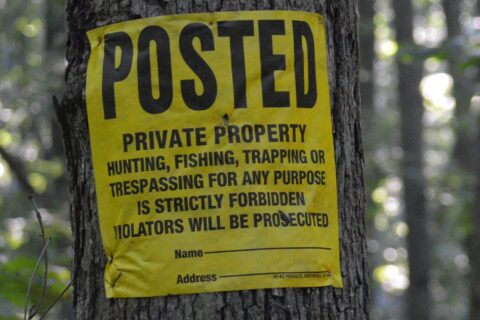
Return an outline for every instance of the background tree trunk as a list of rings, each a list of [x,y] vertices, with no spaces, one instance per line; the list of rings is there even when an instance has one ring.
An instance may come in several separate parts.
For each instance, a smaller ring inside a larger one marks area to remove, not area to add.
[[[448,54],[449,72],[453,79],[453,85],[452,94],[456,100],[455,110],[456,128],[455,126],[456,142],[453,151],[453,158],[467,174],[474,174],[478,163],[476,157],[476,149],[470,147],[475,144],[476,136],[477,122],[470,109],[471,99],[474,94],[474,86],[473,79],[468,78],[462,69],[459,52],[462,50],[462,42],[463,32],[460,18],[462,1],[454,0],[445,0],[443,4],[446,18],[446,24],[448,37],[445,45],[447,49]]]
[[[74,257],[73,276],[74,292],[73,305],[77,319],[352,319],[359,320],[368,318],[368,296],[364,215],[363,161],[359,113],[357,19],[354,1],[345,0],[312,1],[308,0],[232,0],[186,1],[176,0],[164,1],[142,0],[134,1],[70,0],[67,5],[68,25],[66,88],[61,106],[56,109],[63,128],[70,176],[71,206],[71,218],[74,241]],[[319,12],[325,15],[327,26],[327,36],[329,55],[329,69],[338,183],[341,261],[344,289],[321,288],[256,290],[172,296],[144,299],[105,299],[103,275],[106,258],[102,248],[99,229],[85,105],[85,78],[89,47],[85,33],[89,29],[124,20],[175,13],[238,10],[258,10],[263,9],[287,9]]]
[[[466,247],[470,262],[470,272],[469,276],[470,296],[469,319],[480,319],[480,258],[478,254],[480,250],[480,219],[478,213],[480,202],[480,172],[478,168],[480,148],[471,146],[478,145],[478,118],[471,112],[471,99],[475,92],[474,80],[466,76],[464,70],[461,70],[461,64],[459,52],[463,34],[462,26],[460,19],[462,1],[454,0],[445,0],[443,3],[448,34],[446,48],[452,48],[448,52],[449,72],[453,79],[453,85],[452,94],[456,100],[455,110],[456,128],[455,126],[456,142],[451,156],[458,165],[461,172],[465,178],[462,187],[462,192],[472,192],[474,196],[473,204],[469,203],[464,206],[468,212],[472,225],[471,231],[467,239]],[[475,179],[468,179],[468,177],[475,177]]]
[[[358,0],[360,18],[359,22],[360,42],[360,87],[361,97],[362,113],[368,112],[369,113],[373,112],[374,98],[374,69],[375,55],[374,44],[375,40],[374,31],[374,24],[373,20],[375,12],[375,0]]]
[[[470,273],[470,299],[469,320],[480,319],[480,257],[477,252],[480,252],[480,215],[472,209],[472,213],[471,217],[472,221],[472,227],[473,233],[470,237],[469,241],[469,245]],[[477,167],[476,177],[477,175],[477,183],[475,193],[474,192],[475,198],[473,208],[480,208],[480,179],[480,168]],[[480,151],[480,149],[477,145],[477,151]]]
[[[426,320],[430,319],[431,309],[429,290],[430,272],[430,250],[427,224],[428,220],[424,195],[425,187],[423,168],[423,99],[419,90],[419,86],[423,72],[423,62],[413,58],[411,52],[415,47],[413,36],[413,21],[414,13],[411,0],[404,1],[393,1],[393,5],[396,16],[394,20],[397,40],[400,46],[400,52],[397,56],[398,74],[398,104],[400,109],[401,135],[401,146],[403,150],[403,156],[401,164],[401,175],[403,182],[403,187],[406,219],[409,229],[407,240],[409,272],[410,285],[407,294],[407,319],[419,319]]]

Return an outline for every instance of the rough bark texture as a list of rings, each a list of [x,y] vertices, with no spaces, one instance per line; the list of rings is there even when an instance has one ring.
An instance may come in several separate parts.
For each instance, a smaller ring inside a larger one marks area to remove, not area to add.
[[[73,302],[76,319],[353,319],[368,319],[368,295],[364,217],[363,162],[359,117],[358,56],[355,4],[348,0],[313,1],[309,0],[222,0],[199,1],[121,0],[112,1],[98,0],[70,0],[67,5],[68,23],[69,28],[67,48],[68,67],[66,74],[67,84],[63,101],[57,112],[63,127],[71,182],[71,217],[74,242],[74,260],[73,273],[74,295]],[[106,259],[101,245],[92,170],[85,102],[85,77],[89,48],[85,32],[92,28],[124,20],[175,13],[260,9],[288,9],[321,12],[326,16],[328,35],[329,67],[337,166],[342,273],[344,284],[344,289],[322,288],[258,290],[163,297],[147,299],[105,299],[103,276]]]
[[[406,319],[419,319],[426,320],[430,319],[431,309],[430,297],[428,287],[430,279],[430,250],[427,224],[428,220],[424,196],[425,184],[423,170],[423,100],[419,91],[419,85],[422,78],[422,62],[417,60],[409,61],[404,60],[401,53],[397,58],[398,66],[398,96],[401,120],[401,144],[403,151],[403,157],[401,165],[401,174],[403,182],[406,221],[409,227],[409,231],[407,239],[410,286],[407,293],[407,312]],[[400,45],[400,52],[414,48],[413,33],[413,14],[412,1],[392,1],[396,15],[395,21],[396,37]]]

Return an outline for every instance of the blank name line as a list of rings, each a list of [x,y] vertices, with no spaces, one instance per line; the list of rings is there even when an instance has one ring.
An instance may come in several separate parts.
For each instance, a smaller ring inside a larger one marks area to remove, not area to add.
[[[223,253],[238,252],[259,251],[281,250],[331,250],[331,248],[327,247],[265,247],[263,248],[255,248],[235,249],[229,250],[207,251],[203,253],[205,254],[216,254]]]
[[[250,276],[256,276],[269,275],[288,274],[330,274],[330,272],[328,271],[300,271],[296,272],[272,272],[258,273],[238,274],[228,275],[224,275],[218,276],[221,278],[243,277]]]

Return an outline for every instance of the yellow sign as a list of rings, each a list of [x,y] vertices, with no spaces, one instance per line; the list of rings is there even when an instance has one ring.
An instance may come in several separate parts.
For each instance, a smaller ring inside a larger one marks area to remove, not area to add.
[[[164,16],[130,21],[98,28],[88,32],[91,49],[87,74],[87,108],[102,241],[109,260],[104,273],[107,297],[144,297],[161,295],[281,287],[342,286],[339,264],[337,189],[327,73],[324,21],[319,14],[287,11],[260,11],[256,12],[223,12]]]

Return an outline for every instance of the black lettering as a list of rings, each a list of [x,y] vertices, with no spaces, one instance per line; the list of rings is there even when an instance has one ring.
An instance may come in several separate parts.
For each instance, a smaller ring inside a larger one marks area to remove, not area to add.
[[[103,66],[102,83],[102,92],[104,111],[104,119],[111,119],[116,118],[115,97],[115,92],[114,87],[115,83],[125,79],[131,69],[133,56],[133,45],[131,40],[127,33],[123,32],[118,32],[105,35],[105,54]],[[120,50],[121,56],[119,65],[116,68],[115,54],[117,49]]]
[[[222,21],[218,23],[218,35],[222,37],[230,37],[231,64],[232,68],[232,77],[234,89],[234,108],[247,108],[246,95],[246,80],[245,57],[243,37],[248,36],[253,36],[254,34],[253,21],[249,20],[242,21]]]
[[[203,257],[204,254],[202,250],[187,250],[175,249],[174,251],[175,259],[195,258],[201,257]]]
[[[212,32],[208,27],[200,23],[193,23],[188,25],[181,31],[180,38],[180,49],[183,59],[192,70],[200,79],[203,85],[203,93],[200,95],[197,94],[195,88],[195,80],[191,79],[181,81],[181,89],[183,98],[188,107],[194,110],[204,110],[209,108],[215,101],[217,93],[217,85],[214,73],[202,57],[198,54],[193,45],[193,39],[199,38],[202,51],[210,51],[214,50],[214,41]]]
[[[284,55],[273,54],[272,39],[272,35],[285,35],[285,28],[284,21],[280,20],[259,20],[259,27],[260,53],[263,103],[264,107],[289,107],[289,93],[285,91],[275,91],[275,70],[286,70],[286,61]]]
[[[138,57],[137,61],[138,67],[138,85],[140,104],[145,111],[152,114],[162,113],[168,109],[172,101],[173,95],[171,56],[169,38],[167,32],[159,26],[149,26],[142,30],[139,37],[138,44]],[[155,43],[157,63],[159,97],[154,98],[152,88],[152,77],[150,49],[151,42]]]
[[[126,152],[128,151],[128,146],[133,143],[134,139],[132,134],[123,134],[123,151]]]
[[[317,99],[317,90],[315,66],[315,52],[313,35],[310,27],[305,21],[293,21],[293,32],[295,56],[294,62],[297,100],[297,107],[304,108],[309,108],[313,107]],[[302,41],[302,38],[306,40],[308,64],[308,91],[305,93],[305,76],[304,72],[305,68],[305,58]]]

